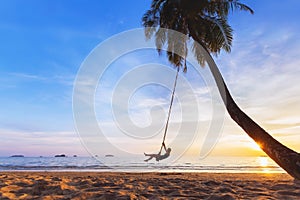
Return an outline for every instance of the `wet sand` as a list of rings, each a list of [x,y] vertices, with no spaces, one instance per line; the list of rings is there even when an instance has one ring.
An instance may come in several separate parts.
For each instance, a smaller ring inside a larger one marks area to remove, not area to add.
[[[224,200],[237,199],[300,199],[300,183],[294,181],[291,177],[286,174],[243,174],[195,173],[133,173],[103,172],[0,172],[0,199],[41,199],[45,200],[52,199],[146,199],[202,199],[215,200],[220,199]]]

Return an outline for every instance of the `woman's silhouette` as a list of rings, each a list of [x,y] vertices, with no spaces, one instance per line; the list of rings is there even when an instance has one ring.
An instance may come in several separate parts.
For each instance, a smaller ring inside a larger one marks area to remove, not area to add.
[[[158,161],[168,158],[170,156],[171,148],[168,148],[168,150],[163,142],[162,146],[163,144],[164,150],[167,152],[164,154],[162,156],[160,151],[158,154],[148,154],[144,153],[145,156],[149,156],[149,158],[143,161],[147,162],[152,159],[155,158],[157,162]]]

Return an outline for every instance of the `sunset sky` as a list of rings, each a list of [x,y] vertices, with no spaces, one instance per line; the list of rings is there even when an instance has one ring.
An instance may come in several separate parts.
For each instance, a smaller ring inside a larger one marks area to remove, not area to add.
[[[0,157],[15,154],[24,154],[29,156],[52,155],[61,153],[83,155],[90,155],[80,139],[81,133],[77,134],[73,118],[72,101],[73,85],[80,66],[94,48],[102,42],[118,33],[141,27],[141,17],[150,5],[150,0],[112,1],[107,0],[91,1],[76,0],[72,1],[32,0],[23,1],[17,0],[2,0],[0,8],[0,96]],[[215,60],[233,96],[241,108],[278,140],[299,152],[300,148],[300,34],[300,4],[299,0],[273,1],[269,0],[257,1],[242,1],[255,10],[254,15],[237,11],[229,20],[234,30],[234,40],[231,54],[221,53]],[[191,67],[186,74],[181,74],[178,86],[177,100],[175,101],[171,119],[169,141],[177,154],[199,155],[212,117],[212,104],[219,101],[213,99],[203,78]],[[121,133],[116,127],[111,107],[121,105],[116,101],[111,101],[113,90],[120,79],[137,66],[155,63],[163,66],[161,70],[173,70],[164,56],[159,57],[154,50],[141,50],[122,57],[114,62],[101,79],[95,93],[95,112],[108,140],[114,146],[127,153],[140,154],[158,149],[161,142],[162,132],[149,140],[137,139]],[[170,90],[153,84],[136,91],[128,102],[130,119],[139,126],[146,127],[152,123],[162,124],[166,118],[159,118],[159,112],[150,108],[154,106],[167,110],[170,97]],[[263,154],[246,134],[226,114],[218,141],[210,155],[233,156],[258,156]],[[196,107],[186,95],[185,90],[189,83],[196,93],[199,112],[198,119],[199,125],[197,132],[187,129],[186,139],[191,141],[190,146],[184,146],[174,139],[180,126],[191,127],[195,120],[181,117],[182,106],[191,109]],[[166,79],[171,85],[174,78],[173,74],[167,75],[158,70],[146,76],[152,76],[161,80]],[[111,150],[101,143],[99,153],[106,154]],[[142,134],[151,135],[151,130]],[[207,73],[207,67],[203,69],[203,74]],[[144,76],[135,76],[140,79]]]

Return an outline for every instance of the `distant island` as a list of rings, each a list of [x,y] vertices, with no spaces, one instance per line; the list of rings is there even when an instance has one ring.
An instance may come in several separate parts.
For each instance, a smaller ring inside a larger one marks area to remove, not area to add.
[[[53,156],[55,157],[66,157],[66,155],[65,154],[62,154],[58,155]]]
[[[106,155],[104,156],[106,157],[114,157],[114,155],[108,154]]]
[[[23,155],[11,155],[13,156],[9,156],[12,157],[26,157]]]

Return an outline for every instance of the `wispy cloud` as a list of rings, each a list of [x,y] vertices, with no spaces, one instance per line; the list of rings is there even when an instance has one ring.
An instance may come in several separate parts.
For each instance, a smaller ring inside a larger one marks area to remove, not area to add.
[[[37,81],[50,82],[63,84],[67,86],[72,86],[74,81],[75,75],[69,75],[71,74],[64,76],[60,75],[48,76],[39,75],[26,73],[19,73],[11,72],[7,75],[15,77],[15,80],[17,80],[21,82],[24,81],[28,80]]]
[[[299,115],[300,106],[299,102],[300,96],[300,89],[299,85],[300,69],[299,71],[300,57],[295,55],[300,51],[300,44],[297,36],[288,30],[270,33],[270,30],[264,30],[255,35],[252,42],[246,43],[237,43],[231,55],[222,56],[218,59],[218,63],[222,70],[233,96],[242,109],[278,139],[288,145],[293,144],[295,139],[300,140],[299,128],[300,113]],[[246,134],[235,124],[229,121],[225,126],[224,133],[229,136],[231,134]]]
[[[0,149],[1,151],[1,156],[8,156],[12,154],[24,154],[27,156],[52,156],[56,154],[64,153],[70,155],[76,154],[81,155],[88,155],[81,144],[78,135],[73,131],[44,132],[40,131],[38,132],[30,131],[26,131],[6,129],[0,129],[1,145]]]
[[[48,78],[41,76],[35,75],[24,73],[9,73],[9,75],[16,76],[14,77],[26,79],[39,80],[47,80]]]

